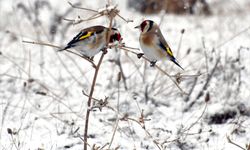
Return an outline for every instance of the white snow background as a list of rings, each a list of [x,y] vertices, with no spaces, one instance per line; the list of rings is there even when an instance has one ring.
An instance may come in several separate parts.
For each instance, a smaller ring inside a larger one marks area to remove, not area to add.
[[[208,1],[212,11],[212,16],[196,15],[176,15],[172,14],[142,15],[126,6],[127,0],[117,0],[112,3],[118,6],[121,16],[135,21],[128,24],[116,16],[114,25],[121,33],[124,41],[127,46],[139,48],[138,38],[140,34],[134,27],[144,19],[151,19],[160,24],[162,32],[172,48],[174,54],[185,70],[181,70],[169,61],[156,63],[171,75],[181,74],[180,85],[191,96],[183,95],[168,77],[155,68],[150,67],[148,63],[132,54],[119,49],[110,49],[106,55],[100,69],[93,97],[99,99],[107,97],[108,103],[102,110],[92,109],[90,117],[88,145],[92,148],[96,146],[107,150],[113,134],[116,131],[110,149],[159,149],[155,143],[159,145],[160,149],[183,150],[195,149],[200,150],[236,150],[240,148],[228,141],[227,136],[233,142],[246,149],[246,145],[250,143],[250,71],[249,67],[250,61],[250,0],[214,0]],[[79,15],[82,19],[92,16],[92,12],[72,8],[65,0],[42,1],[34,0],[0,0],[0,7],[0,117],[1,121],[0,130],[0,149],[6,150],[63,149],[83,149],[83,139],[85,116],[88,98],[82,94],[82,90],[89,93],[94,73],[94,69],[89,62],[75,55],[65,52],[58,52],[53,48],[45,46],[23,43],[22,40],[35,41],[41,41],[64,47],[82,28],[100,24],[108,26],[109,20],[104,17],[74,25],[61,18],[75,19]],[[80,6],[97,10],[105,7],[107,1],[97,0],[70,1]],[[118,74],[121,70],[115,62],[120,59],[125,78],[127,89],[125,89],[124,80],[117,81]],[[145,129],[138,123],[142,112],[145,118]],[[116,130],[115,130],[118,106],[119,108],[119,122]],[[101,53],[95,57],[94,62],[98,62]],[[123,116],[128,116],[131,120],[122,120]],[[181,29],[186,30],[182,36]],[[205,102],[206,96],[209,101]],[[200,76],[193,76],[200,73]]]

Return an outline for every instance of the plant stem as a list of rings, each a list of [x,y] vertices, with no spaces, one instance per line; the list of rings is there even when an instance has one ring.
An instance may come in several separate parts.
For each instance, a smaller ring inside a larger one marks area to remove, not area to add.
[[[95,71],[94,77],[93,79],[91,88],[88,100],[88,106],[86,114],[85,124],[84,137],[84,150],[87,150],[87,146],[88,132],[88,127],[90,115],[91,108],[90,108],[91,106],[91,102],[94,91],[95,86],[96,82],[96,81],[100,67],[105,54],[107,53],[103,52],[100,58],[96,68]]]

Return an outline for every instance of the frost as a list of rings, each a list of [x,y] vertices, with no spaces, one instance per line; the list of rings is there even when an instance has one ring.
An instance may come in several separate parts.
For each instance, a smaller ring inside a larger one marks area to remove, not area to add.
[[[208,16],[192,15],[194,16],[166,14],[164,16],[158,15],[143,15],[126,7],[126,1],[116,1],[118,5],[113,5],[96,10],[100,13],[118,9],[120,15],[126,18],[133,19],[135,23],[127,23],[116,16],[114,26],[121,34],[125,45],[135,52],[140,53],[138,40],[139,36],[138,30],[133,29],[145,18],[153,20],[159,24],[163,35],[167,40],[174,54],[185,70],[181,70],[167,61],[157,62],[161,68],[169,74],[184,89],[187,94],[182,94],[168,77],[155,68],[149,67],[149,63],[142,59],[138,59],[136,55],[118,48],[120,43],[115,43],[114,48],[109,50],[105,56],[98,75],[91,107],[86,107],[94,71],[93,66],[87,61],[66,51],[58,52],[56,48],[27,43],[21,41],[32,41],[45,42],[63,47],[70,40],[82,29],[94,25],[100,25],[109,26],[106,17],[80,22],[93,14],[93,12],[74,10],[66,3],[59,0],[48,1],[49,9],[40,9],[36,13],[34,2],[1,0],[0,5],[0,16],[2,20],[0,24],[0,103],[0,149],[82,149],[85,118],[85,113],[87,109],[91,110],[88,143],[91,147],[108,149],[112,136],[115,131],[111,149],[158,149],[157,144],[163,149],[236,149],[235,145],[228,142],[228,136],[234,142],[244,147],[250,140],[250,95],[249,91],[250,81],[249,77],[250,51],[249,27],[250,17],[248,0],[237,1],[221,1],[211,0],[210,4],[214,15]],[[104,5],[92,0],[74,4],[94,9]],[[73,18],[75,26],[72,26],[72,22],[67,22],[62,18]],[[101,52],[92,60],[96,64],[100,58]],[[15,7],[22,3],[22,9]],[[115,130],[116,122],[118,122],[117,130]],[[31,14],[26,14],[25,8]],[[50,30],[53,26],[53,36]],[[82,92],[83,89],[89,92]],[[80,14],[81,18],[76,15]]]

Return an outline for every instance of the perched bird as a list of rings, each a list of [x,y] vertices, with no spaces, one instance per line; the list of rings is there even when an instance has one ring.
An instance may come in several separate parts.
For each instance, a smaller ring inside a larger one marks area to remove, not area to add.
[[[70,41],[64,49],[58,51],[62,51],[67,49],[72,48],[79,52],[83,55],[89,58],[93,57],[94,56],[99,52],[104,49],[107,43],[112,43],[116,41],[120,41],[121,40],[121,36],[118,30],[114,28],[111,29],[109,42],[107,42],[108,38],[107,39],[109,28],[102,26],[91,26],[93,27],[89,27],[82,30]]]
[[[154,22],[150,20],[144,20],[140,25],[135,27],[135,28],[139,28],[141,32],[139,39],[140,44],[141,48],[145,55],[150,61],[151,62],[150,65],[151,66],[153,67],[158,60],[167,59],[171,61],[184,70],[178,63],[171,50],[168,44],[164,38],[160,30],[158,25]],[[139,58],[144,54],[139,54],[138,56]]]

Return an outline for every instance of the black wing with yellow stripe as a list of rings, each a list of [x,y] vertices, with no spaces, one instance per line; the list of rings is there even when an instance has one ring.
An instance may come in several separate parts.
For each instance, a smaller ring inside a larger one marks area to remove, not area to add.
[[[159,46],[165,51],[166,51],[166,52],[168,55],[171,61],[181,68],[183,70],[184,70],[177,61],[175,57],[174,57],[172,52],[169,46],[168,45],[164,45],[160,40]]]
[[[70,48],[75,46],[75,42],[76,43],[83,40],[88,38],[94,34],[99,34],[103,32],[105,28],[105,27],[100,25],[98,26],[94,26],[87,28],[84,29],[73,38],[67,45],[63,50]]]
[[[172,52],[169,46],[167,45],[165,45],[160,41],[159,45],[163,50],[167,52],[167,53],[170,57],[174,57]]]
[[[91,31],[82,31],[74,37],[67,45],[64,49],[66,49],[76,46],[74,44],[91,36],[95,33]]]

